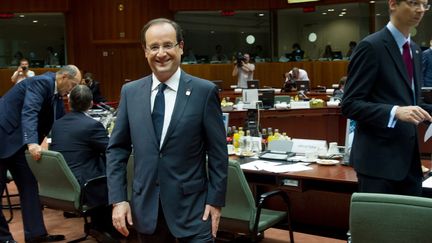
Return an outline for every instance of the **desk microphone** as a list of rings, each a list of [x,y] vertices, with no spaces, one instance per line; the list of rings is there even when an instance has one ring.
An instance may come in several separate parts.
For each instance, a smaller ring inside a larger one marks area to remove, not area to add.
[[[99,102],[96,106],[108,111],[113,114],[117,111],[112,107],[108,105],[103,102]]]

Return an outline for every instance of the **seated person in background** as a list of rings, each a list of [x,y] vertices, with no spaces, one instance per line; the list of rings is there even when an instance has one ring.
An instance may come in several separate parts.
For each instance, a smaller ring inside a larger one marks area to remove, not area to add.
[[[35,76],[35,74],[33,71],[29,70],[29,63],[27,59],[24,58],[20,60],[20,64],[17,69],[11,77],[11,83],[12,81],[15,85],[16,84],[27,78]]]
[[[92,105],[92,92],[86,85],[77,85],[71,92],[69,98],[69,103],[72,110],[60,119],[56,120],[52,128],[52,143],[49,149],[62,153],[69,167],[79,183],[82,186],[90,179],[106,175],[106,168],[105,151],[108,144],[108,134],[103,125],[86,114]],[[111,222],[111,208],[108,204],[106,193],[101,195],[91,194],[86,195],[89,201],[97,205],[101,204],[105,206],[95,209],[91,215],[91,227],[103,237],[101,242],[120,242],[113,238],[110,234],[117,234]],[[102,186],[105,187],[95,191],[107,192],[106,184]]]
[[[301,49],[300,45],[298,43],[294,43],[292,46],[292,50],[291,54],[294,60],[290,60],[293,61],[301,61],[304,57],[304,51],[302,50]]]
[[[226,55],[222,53],[222,46],[218,44],[215,48],[216,52],[212,57],[211,60],[213,62],[227,62],[228,60],[227,56]]]
[[[349,44],[349,49],[346,55],[347,58],[349,59],[351,56],[357,44],[355,41],[350,41]]]
[[[347,76],[343,76],[339,81],[338,85],[338,89],[335,89],[333,93],[333,97],[336,99],[342,100],[344,92],[344,88],[347,78]]]
[[[332,48],[330,44],[329,44],[325,46],[325,50],[322,57],[323,58],[330,60],[334,59],[333,58],[333,53]]]
[[[88,86],[92,92],[93,100],[94,103],[106,102],[106,98],[102,96],[100,89],[99,82],[93,79],[93,74],[89,72],[86,72],[84,75],[84,84]]]

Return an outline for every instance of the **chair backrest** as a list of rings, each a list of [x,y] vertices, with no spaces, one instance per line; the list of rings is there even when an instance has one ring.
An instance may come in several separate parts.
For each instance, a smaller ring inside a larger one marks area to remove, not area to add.
[[[290,103],[291,99],[291,97],[287,95],[277,95],[279,96],[275,96],[275,103],[279,103],[277,102],[281,103],[284,102],[288,104]]]
[[[43,150],[40,161],[35,161],[27,151],[26,154],[26,158],[29,166],[39,184],[39,194],[42,204],[50,208],[63,210],[66,211],[80,211],[80,201],[81,187],[70,169],[61,153],[54,151]]]
[[[353,243],[374,242],[390,242],[394,243],[401,242],[414,242],[418,243],[427,242],[432,242],[432,219],[432,199],[419,197],[386,194],[364,193],[354,193],[351,200],[350,217],[350,230]]]
[[[226,199],[225,207],[222,208],[222,219],[231,219],[239,221],[244,221],[248,229],[246,230],[252,229],[254,222],[255,217],[256,209],[255,201],[246,179],[242,170],[238,162],[229,160],[227,188]]]

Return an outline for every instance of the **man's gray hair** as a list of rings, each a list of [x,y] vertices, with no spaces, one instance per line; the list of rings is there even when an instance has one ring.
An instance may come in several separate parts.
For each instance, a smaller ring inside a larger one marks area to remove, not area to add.
[[[73,65],[68,65],[64,66],[59,70],[55,73],[58,74],[67,74],[69,79],[70,78],[73,79],[77,74],[80,71]]]

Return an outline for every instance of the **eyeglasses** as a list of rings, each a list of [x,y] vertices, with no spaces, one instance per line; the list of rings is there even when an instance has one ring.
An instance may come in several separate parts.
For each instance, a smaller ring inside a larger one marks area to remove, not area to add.
[[[428,10],[430,9],[430,4],[418,1],[419,0],[405,0],[406,3],[411,7],[417,9],[421,9],[422,6],[423,8],[423,9],[427,11]]]
[[[149,47],[145,49],[149,50],[152,53],[158,53],[160,49],[161,47],[162,49],[162,51],[165,52],[171,50],[175,47],[179,45],[179,43],[173,44],[175,43],[166,43],[162,45],[152,45]]]

